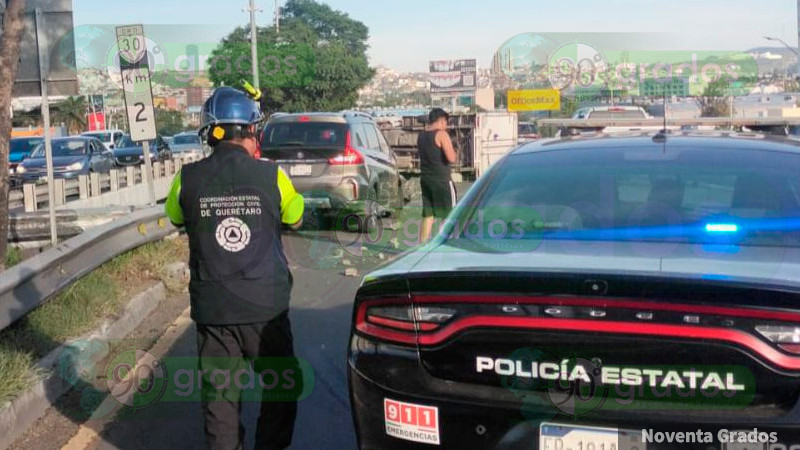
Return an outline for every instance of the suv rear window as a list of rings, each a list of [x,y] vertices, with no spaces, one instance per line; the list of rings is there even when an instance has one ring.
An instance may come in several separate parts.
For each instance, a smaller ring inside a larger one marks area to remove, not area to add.
[[[493,170],[487,186],[474,207],[467,207],[458,226],[480,220],[478,227],[490,227],[495,220],[495,231],[505,229],[517,238],[526,237],[562,239],[668,241],[718,244],[735,239],[737,244],[788,246],[800,247],[800,154],[721,148],[682,148],[665,150],[621,148],[605,149],[551,151],[514,155]]]
[[[267,149],[283,147],[331,147],[344,148],[347,129],[347,124],[323,122],[281,122],[268,124],[265,128],[262,141],[262,149]]]

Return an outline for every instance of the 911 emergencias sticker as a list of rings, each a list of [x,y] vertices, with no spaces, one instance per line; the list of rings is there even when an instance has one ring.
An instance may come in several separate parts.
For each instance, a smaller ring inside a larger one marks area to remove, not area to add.
[[[390,436],[397,438],[426,444],[439,445],[440,441],[438,407],[411,404],[388,399],[384,399],[384,410],[386,433]]]

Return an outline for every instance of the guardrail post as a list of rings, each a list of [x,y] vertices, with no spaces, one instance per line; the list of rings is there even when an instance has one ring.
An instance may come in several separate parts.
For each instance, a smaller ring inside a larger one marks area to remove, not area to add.
[[[165,176],[169,177],[170,176],[174,175],[174,164],[173,160],[170,159],[165,161],[164,166],[165,164]]]
[[[119,189],[119,172],[117,169],[113,169],[109,172],[110,182],[110,189],[112,192],[120,190]]]
[[[23,200],[25,212],[34,212],[38,210],[38,205],[36,195],[36,184],[27,183],[23,185]]]
[[[162,178],[162,163],[160,162],[154,162],[152,166],[153,166],[153,179],[156,180]]]
[[[126,187],[130,187],[134,185],[136,181],[135,178],[135,167],[131,166],[127,166],[126,169]]]
[[[96,197],[101,195],[100,178],[99,173],[90,173],[90,197]]]
[[[78,179],[79,185],[79,197],[81,200],[89,198],[90,194],[89,187],[89,177],[86,175],[79,175]]]
[[[176,158],[175,160],[174,158],[175,169],[175,173],[176,173],[181,170],[183,161],[182,162],[182,158]]]
[[[59,206],[66,204],[66,188],[65,190],[66,183],[66,179],[60,178],[62,179],[54,179],[55,184],[54,187],[55,192],[54,205]]]

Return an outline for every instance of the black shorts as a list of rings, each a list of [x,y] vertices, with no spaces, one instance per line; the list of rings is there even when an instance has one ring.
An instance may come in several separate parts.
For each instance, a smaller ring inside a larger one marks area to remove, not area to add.
[[[449,179],[444,178],[440,179],[423,177],[421,180],[421,187],[423,206],[422,217],[433,217],[441,219],[446,218],[456,203],[457,195],[454,183]]]

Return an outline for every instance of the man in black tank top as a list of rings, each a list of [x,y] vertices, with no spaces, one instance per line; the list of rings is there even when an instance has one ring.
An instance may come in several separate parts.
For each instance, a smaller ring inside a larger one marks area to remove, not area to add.
[[[421,233],[421,243],[430,239],[435,219],[444,220],[456,203],[456,194],[455,187],[451,179],[450,165],[456,161],[456,154],[451,140],[447,130],[449,116],[442,108],[434,108],[429,115],[428,128],[418,137],[418,151],[420,159],[421,177],[421,186],[423,205],[423,221]]]

